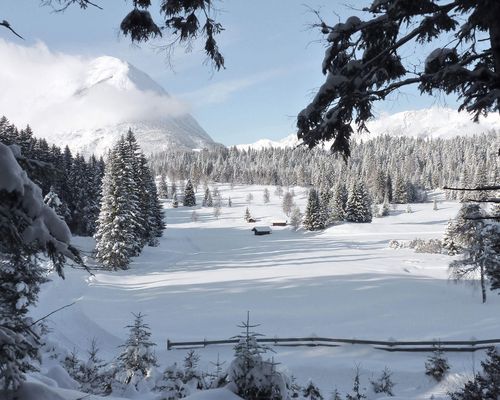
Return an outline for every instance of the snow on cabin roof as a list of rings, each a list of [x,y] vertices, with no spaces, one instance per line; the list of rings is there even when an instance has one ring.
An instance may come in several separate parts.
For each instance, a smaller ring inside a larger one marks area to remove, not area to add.
[[[271,232],[271,228],[268,226],[257,226],[253,228],[252,231],[263,232],[267,232],[267,231]]]

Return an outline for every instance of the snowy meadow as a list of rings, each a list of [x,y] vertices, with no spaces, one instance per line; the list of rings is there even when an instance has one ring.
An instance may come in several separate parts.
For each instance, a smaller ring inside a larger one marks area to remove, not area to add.
[[[449,281],[448,265],[452,258],[446,255],[418,253],[408,248],[394,249],[389,246],[390,241],[441,238],[449,219],[455,217],[460,205],[456,202],[443,201],[439,192],[430,195],[437,200],[438,209],[434,211],[432,202],[411,205],[411,214],[402,205],[392,208],[389,216],[374,219],[371,224],[340,223],[323,231],[311,232],[290,227],[273,226],[271,235],[255,236],[251,230],[255,226],[271,226],[273,222],[287,220],[282,210],[282,198],[269,185],[270,201],[266,204],[263,200],[264,186],[241,186],[217,185],[223,199],[220,217],[214,216],[213,208],[201,206],[203,190],[197,192],[197,206],[173,208],[170,200],[163,200],[167,227],[158,247],[146,248],[140,256],[133,259],[129,270],[111,272],[99,270],[92,276],[80,269],[67,268],[65,281],[56,278],[42,287],[39,304],[33,311],[33,317],[38,318],[68,303],[76,304],[51,316],[47,322],[50,340],[68,350],[76,349],[83,355],[94,337],[98,342],[101,358],[110,361],[116,357],[129,332],[123,328],[131,323],[134,313],[143,313],[156,345],[155,352],[162,367],[175,363],[182,364],[187,349],[167,349],[167,342],[227,339],[241,332],[236,325],[245,320],[249,310],[252,323],[261,325],[254,329],[266,337],[324,337],[384,340],[463,340],[496,338],[500,323],[497,317],[500,299],[492,292],[487,303],[482,305],[478,288],[470,284]],[[425,362],[431,353],[386,352],[367,345],[344,345],[339,347],[273,346],[275,361],[280,363],[277,368],[295,377],[302,386],[311,378],[326,398],[337,388],[343,396],[352,389],[354,369],[359,367],[361,384],[369,398],[382,398],[371,390],[370,380],[378,376],[386,366],[393,372],[394,394],[401,398],[428,398],[432,395],[443,397],[478,368],[484,352],[449,353],[450,372],[440,384],[425,375]],[[195,349],[200,356],[200,370],[210,372],[217,357],[229,364],[234,353],[231,344]],[[74,244],[86,255],[96,246],[91,238],[75,237]],[[294,201],[303,211],[307,198],[308,189],[294,186]],[[257,222],[249,223],[243,219],[247,207]],[[42,375],[50,365],[42,365]]]

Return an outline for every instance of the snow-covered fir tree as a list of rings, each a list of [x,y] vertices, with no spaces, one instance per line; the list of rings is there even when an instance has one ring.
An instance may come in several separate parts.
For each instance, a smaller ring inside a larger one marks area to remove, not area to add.
[[[292,212],[290,218],[290,225],[296,230],[298,230],[300,227],[302,223],[302,214],[299,208],[298,207],[294,207],[292,210]]]
[[[323,400],[323,397],[319,389],[312,381],[313,380],[309,380],[306,386],[304,387],[302,395],[304,399],[309,400]]]
[[[194,189],[190,179],[188,179],[188,180],[185,187],[183,205],[186,207],[192,207],[196,205],[196,199]]]
[[[282,209],[284,213],[287,217],[290,217],[294,204],[294,200],[292,194],[288,191],[284,194],[282,204]]]
[[[202,206],[205,207],[212,207],[213,205],[213,200],[211,192],[209,188],[207,186],[205,189],[204,197],[202,202]]]
[[[492,276],[496,283],[500,266],[500,246],[498,245],[499,231],[497,223],[489,224],[483,219],[485,214],[483,210],[478,204],[464,203],[460,210],[456,219],[449,224],[446,231],[444,243],[447,249],[462,255],[460,259],[450,262],[450,272],[452,277],[457,280],[479,278],[481,289],[483,303],[486,302],[486,297],[487,279]],[[491,289],[498,289],[497,284]]]
[[[245,211],[244,218],[245,221],[248,222],[249,222],[252,217],[248,207],[247,207]]]
[[[132,166],[127,164],[125,154],[125,144],[122,138],[115,148],[109,153],[103,181],[101,207],[96,235],[96,259],[105,267],[112,270],[127,269],[131,258],[139,253],[142,243],[142,239],[138,237],[138,232],[142,231],[138,217],[140,215],[138,198],[134,189],[135,183],[133,179]]]
[[[434,350],[432,354],[425,363],[425,370],[426,375],[433,377],[436,381],[440,382],[444,377],[450,368],[448,361],[444,354],[442,347],[439,344],[434,346]]]
[[[121,138],[109,154],[102,186],[102,192],[101,207],[97,225],[96,240],[96,258],[107,268],[114,270],[127,268],[131,257],[139,255],[145,245],[155,245],[164,228],[163,215],[152,173],[149,169],[145,156],[141,152],[133,134],[130,130],[126,136]]]
[[[169,193],[168,186],[166,180],[166,178],[164,174],[162,174],[159,181],[158,186],[158,194],[160,198],[166,199],[169,197]]]
[[[238,335],[234,337],[239,340],[234,349],[234,358],[228,369],[228,380],[234,384],[237,389],[237,394],[245,400],[259,400],[263,399],[282,400],[288,400],[288,378],[276,370],[274,360],[264,360],[263,355],[270,349],[258,343],[257,338],[259,335],[251,330],[260,325],[251,325],[248,312],[246,321],[239,325],[237,326],[244,330]]]
[[[64,218],[62,211],[62,208],[63,204],[59,198],[59,197],[55,191],[55,190],[54,186],[51,186],[50,190],[44,198],[44,203],[54,210],[59,217]]]
[[[70,244],[71,234],[67,225],[51,208],[44,204],[41,189],[29,178],[16,159],[23,156],[17,150],[0,143],[0,171],[4,174],[8,170],[10,175],[3,175],[0,181],[0,390],[17,390],[25,378],[25,373],[36,370],[41,344],[40,327],[28,314],[29,308],[36,304],[41,284],[46,281],[46,270],[41,266],[37,257],[38,253],[45,252],[59,275],[63,277],[63,267],[66,256],[81,264],[79,254]]]
[[[311,231],[320,230],[325,228],[325,223],[320,202],[317,191],[313,187],[309,192],[308,201],[306,207],[303,223],[304,228]]]
[[[346,210],[348,197],[348,193],[345,184],[341,181],[339,181],[334,190],[333,195],[330,199],[329,210],[330,210],[330,214],[328,218],[328,225],[339,221],[343,221],[346,217]]]
[[[392,379],[392,373],[389,368],[385,367],[380,376],[375,380],[370,380],[374,393],[382,393],[388,396],[394,396],[393,390],[394,386],[394,383]]]
[[[265,204],[269,203],[270,199],[270,194],[268,188],[265,188],[263,192],[263,201]]]
[[[373,221],[372,220],[371,203],[369,195],[363,182],[359,178],[352,186],[349,195],[346,207],[346,212],[345,219],[351,222],[365,223]]]
[[[151,332],[149,327],[144,321],[144,315],[140,313],[134,315],[134,324],[126,326],[129,330],[129,336],[125,343],[119,347],[124,348],[118,358],[116,379],[126,384],[132,384],[137,385],[137,383],[148,376],[152,368],[158,366],[156,357],[152,348],[157,345],[150,340]]]
[[[482,370],[476,374],[472,379],[468,381],[459,389],[449,394],[451,399],[452,400],[498,400],[500,393],[500,350],[497,348],[491,348],[487,350],[487,358],[483,361],[481,363]]]

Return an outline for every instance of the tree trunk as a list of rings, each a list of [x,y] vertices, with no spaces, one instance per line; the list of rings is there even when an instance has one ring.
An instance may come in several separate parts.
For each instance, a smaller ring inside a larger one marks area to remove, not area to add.
[[[485,303],[486,301],[486,290],[485,283],[484,268],[482,264],[480,267],[480,276],[481,284],[482,298],[482,302]]]

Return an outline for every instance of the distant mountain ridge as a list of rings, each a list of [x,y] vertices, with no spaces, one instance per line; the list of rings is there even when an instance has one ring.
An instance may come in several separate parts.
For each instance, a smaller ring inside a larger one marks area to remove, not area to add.
[[[352,140],[367,140],[381,135],[402,136],[425,138],[441,138],[445,139],[458,136],[478,134],[493,131],[500,131],[500,115],[492,113],[485,118],[481,118],[480,123],[473,123],[471,115],[465,112],[460,113],[450,108],[433,107],[426,109],[400,112],[390,115],[385,114],[367,124],[370,133],[354,134]],[[236,147],[241,150],[251,148],[256,150],[271,147],[278,148],[293,147],[301,144],[294,133],[280,140],[276,141],[268,139],[262,139],[254,143],[237,145]]]

